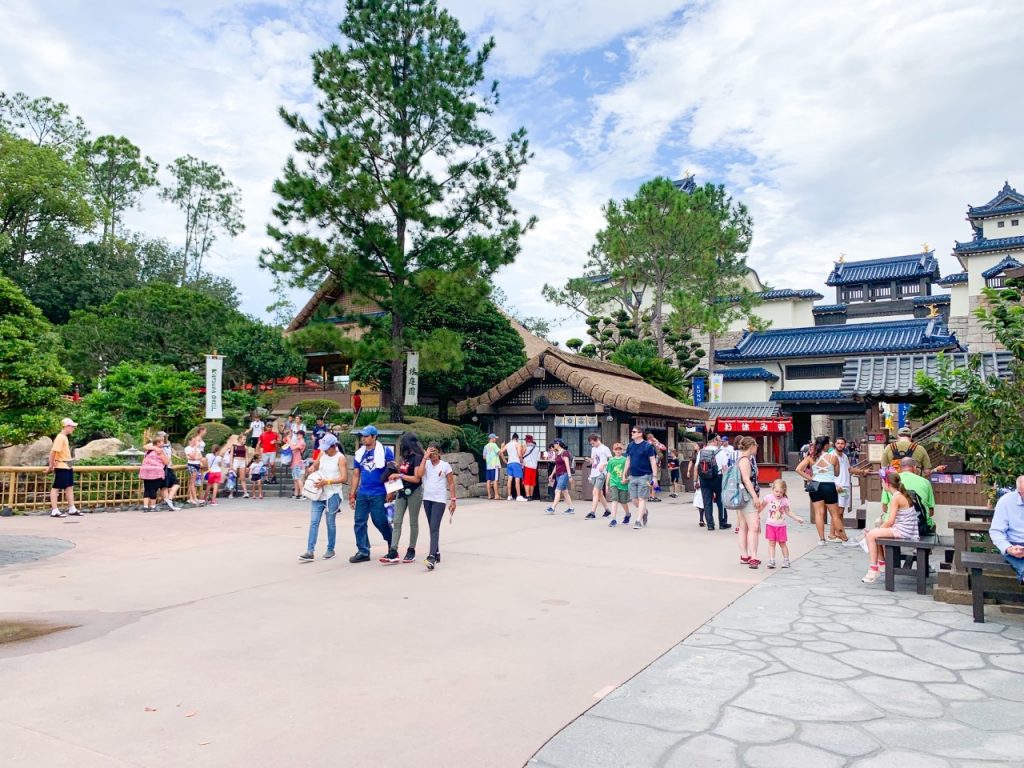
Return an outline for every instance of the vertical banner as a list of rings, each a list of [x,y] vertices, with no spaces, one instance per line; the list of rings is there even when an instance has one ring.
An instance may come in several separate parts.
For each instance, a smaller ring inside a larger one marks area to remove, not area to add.
[[[706,393],[705,390],[705,380],[700,377],[693,378],[693,405],[699,407],[705,400]]]
[[[206,419],[219,419],[223,417],[222,410],[222,379],[223,357],[218,355],[206,355]]]
[[[898,409],[898,429],[907,426],[908,418],[911,407],[911,403],[899,403],[897,407]]]
[[[710,387],[711,389],[709,402],[714,403],[722,402],[724,382],[724,376],[720,373],[710,375]]]
[[[416,352],[409,352],[407,356],[405,392],[404,405],[418,405],[418,376],[419,354]]]

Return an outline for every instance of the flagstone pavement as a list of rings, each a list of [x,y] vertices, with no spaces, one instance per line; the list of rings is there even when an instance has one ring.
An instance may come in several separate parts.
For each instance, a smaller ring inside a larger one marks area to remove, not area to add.
[[[969,607],[943,604],[913,592],[909,582],[897,580],[897,593],[886,593],[881,583],[861,584],[866,558],[860,549],[830,547],[815,550],[757,586],[552,738],[529,763],[530,768],[669,768],[722,766],[836,768],[971,768],[1024,764],[1024,622],[990,607],[985,624],[973,623]]]

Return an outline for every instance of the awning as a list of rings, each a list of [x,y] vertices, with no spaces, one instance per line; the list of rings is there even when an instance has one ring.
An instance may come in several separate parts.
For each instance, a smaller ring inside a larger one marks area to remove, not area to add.
[[[717,402],[715,403],[703,403],[701,407],[708,411],[710,419],[715,420],[722,418],[766,419],[781,415],[781,407],[778,403],[768,402]]]
[[[716,422],[715,431],[721,433],[774,434],[793,432],[792,420],[788,418],[768,419],[739,419],[719,418]]]

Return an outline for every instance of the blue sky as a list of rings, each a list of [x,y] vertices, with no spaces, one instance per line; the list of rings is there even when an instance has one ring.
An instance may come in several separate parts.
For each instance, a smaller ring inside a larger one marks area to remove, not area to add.
[[[503,101],[494,124],[503,132],[525,125],[536,155],[522,177],[516,204],[541,220],[516,262],[497,281],[522,314],[564,319],[566,312],[545,305],[538,288],[578,274],[601,221],[601,203],[631,194],[642,181],[658,174],[679,178],[688,169],[701,181],[722,183],[751,209],[756,227],[749,262],[774,287],[819,288],[841,251],[850,260],[916,252],[924,241],[936,248],[944,273],[957,269],[949,253],[955,238],[969,239],[964,208],[990,199],[1006,179],[1024,189],[1020,128],[1024,121],[1019,75],[1024,69],[1024,4],[962,0],[858,1],[646,0],[633,4],[610,0],[449,0],[446,4],[477,42],[492,34],[498,41],[489,75],[502,81]],[[291,138],[275,113],[279,105],[305,110],[311,101],[309,54],[335,40],[344,5],[336,0],[117,2],[113,0],[6,0],[0,7],[0,88],[67,101],[95,133],[125,134],[164,167],[185,152],[222,165],[243,191],[247,230],[241,237],[217,243],[210,267],[240,284],[246,310],[259,315],[271,300],[272,278],[255,267],[273,202],[270,187],[290,149]],[[153,196],[128,220],[131,227],[179,241],[181,217]],[[568,320],[555,332],[558,339],[581,334],[579,320]],[[292,292],[299,305],[307,294]]]

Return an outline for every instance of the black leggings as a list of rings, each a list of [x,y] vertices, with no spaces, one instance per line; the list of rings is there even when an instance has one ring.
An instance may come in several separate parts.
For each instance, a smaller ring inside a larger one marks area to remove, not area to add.
[[[429,501],[425,500],[423,503],[424,510],[427,517],[430,534],[430,545],[429,554],[435,556],[439,554],[439,533],[446,506],[444,502]]]

